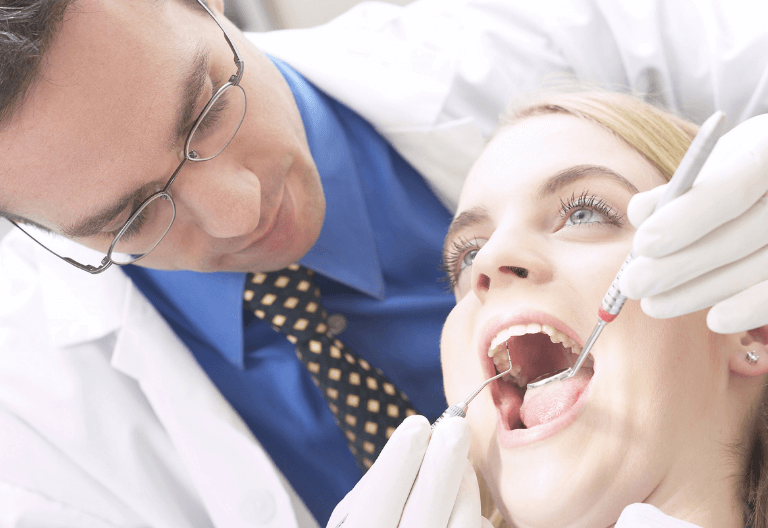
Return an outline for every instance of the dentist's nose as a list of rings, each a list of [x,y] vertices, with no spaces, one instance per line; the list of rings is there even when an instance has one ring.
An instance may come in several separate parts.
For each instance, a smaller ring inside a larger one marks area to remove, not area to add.
[[[498,230],[476,255],[472,267],[472,287],[475,294],[483,301],[491,290],[517,286],[532,286],[544,284],[552,280],[554,272],[550,263],[541,250],[540,245],[533,236],[522,235],[518,232],[513,232],[508,236],[504,236]]]
[[[177,221],[186,218],[209,235],[216,238],[233,238],[251,233],[259,226],[261,199],[261,185],[257,176],[243,166],[228,162],[223,155],[211,160],[200,162],[187,162],[170,189],[177,207]]]

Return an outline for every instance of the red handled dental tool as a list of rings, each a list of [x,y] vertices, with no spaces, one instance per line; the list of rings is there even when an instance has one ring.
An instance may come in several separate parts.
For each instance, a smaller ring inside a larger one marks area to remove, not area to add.
[[[725,119],[725,114],[718,110],[704,122],[670,181],[660,200],[656,204],[654,213],[670,201],[680,196],[689,190],[723,132],[723,126]],[[598,311],[598,321],[591,334],[585,343],[574,365],[553,374],[546,374],[527,384],[528,389],[539,387],[555,381],[562,381],[575,376],[606,324],[613,321],[621,310],[626,300],[619,287],[619,280],[627,264],[635,258],[631,251],[620,269],[603,299]]]
[[[482,390],[493,381],[512,371],[511,356],[507,345],[506,345],[509,362],[509,369],[496,375],[482,383],[471,395],[461,402],[454,404],[447,408],[435,421],[431,426],[431,429],[434,429],[440,421],[447,417],[456,416],[464,418],[469,404]]]

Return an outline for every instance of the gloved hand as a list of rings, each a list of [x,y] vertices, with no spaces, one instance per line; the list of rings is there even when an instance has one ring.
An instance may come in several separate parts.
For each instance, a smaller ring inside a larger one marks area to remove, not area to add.
[[[350,493],[338,504],[330,518],[327,528],[451,528],[491,528],[490,522],[481,517],[478,481],[467,457],[471,435],[465,419],[455,417],[442,420],[430,435],[430,423],[422,416],[412,416],[405,419],[392,435],[374,464]]]
[[[634,238],[633,251],[637,258],[626,267],[620,282],[621,293],[632,299],[642,299],[641,306],[648,315],[659,318],[669,318],[713,306],[706,317],[709,328],[718,333],[734,333],[768,325],[768,175],[768,113],[742,123],[720,139],[691,189],[653,214],[654,208],[665,186],[634,196],[629,205],[628,218],[638,228]]]

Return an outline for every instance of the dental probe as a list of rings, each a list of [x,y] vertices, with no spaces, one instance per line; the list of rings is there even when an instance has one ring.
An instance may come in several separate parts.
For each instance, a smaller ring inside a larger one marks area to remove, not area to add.
[[[430,428],[434,430],[437,424],[445,418],[453,416],[466,417],[466,412],[469,404],[482,390],[484,388],[493,381],[508,373],[512,370],[511,356],[507,345],[506,345],[509,362],[509,369],[492,377],[484,382],[468,397],[464,400],[448,407],[435,421]]]
[[[662,196],[654,208],[654,213],[667,203],[688,191],[692,185],[721,135],[725,118],[725,114],[721,111],[717,111],[704,122],[670,181]],[[539,387],[554,381],[560,381],[573,377],[578,371],[606,324],[614,320],[622,308],[626,300],[626,296],[622,295],[619,286],[619,280],[625,268],[636,256],[630,251],[603,299],[598,312],[598,321],[591,334],[585,343],[574,365],[552,375],[546,375],[526,385],[528,389]]]

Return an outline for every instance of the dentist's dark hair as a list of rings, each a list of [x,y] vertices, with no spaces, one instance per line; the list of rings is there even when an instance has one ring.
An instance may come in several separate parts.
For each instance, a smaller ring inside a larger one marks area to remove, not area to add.
[[[58,30],[66,9],[74,0],[11,0],[0,8],[0,123],[11,115],[20,104],[37,78],[42,61]]]

